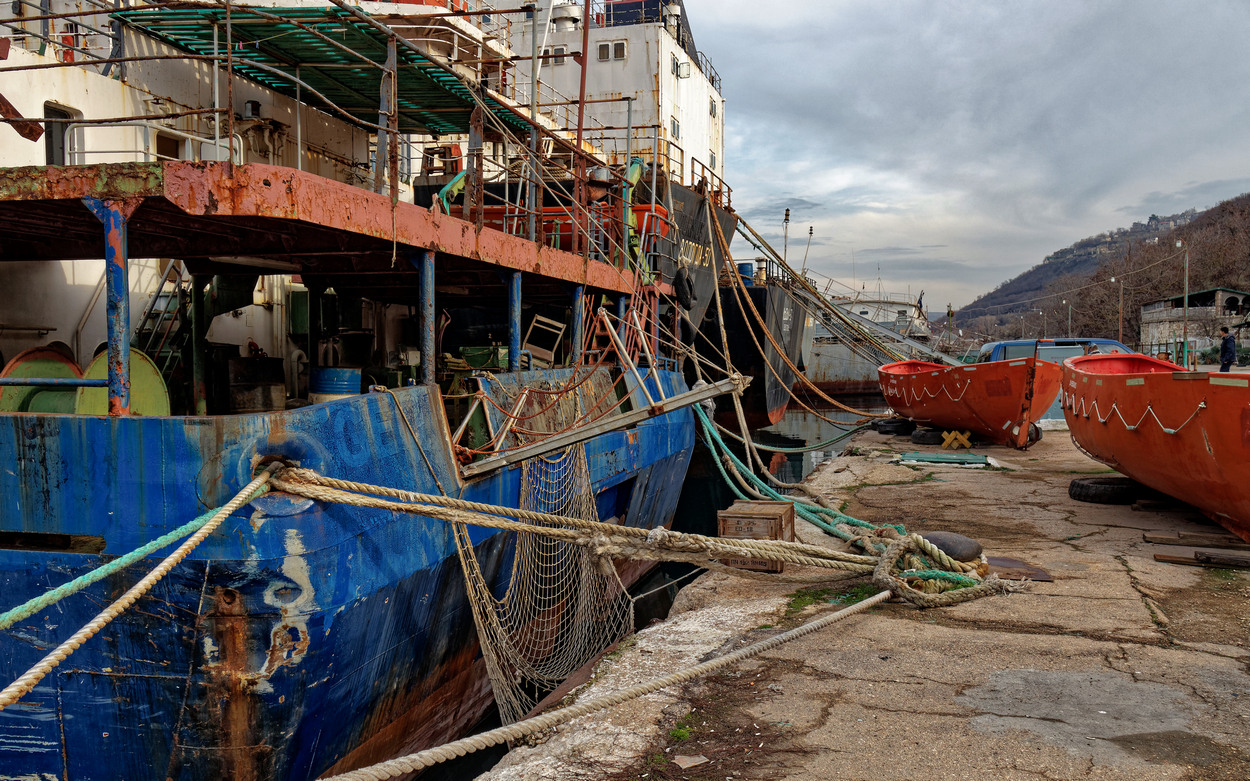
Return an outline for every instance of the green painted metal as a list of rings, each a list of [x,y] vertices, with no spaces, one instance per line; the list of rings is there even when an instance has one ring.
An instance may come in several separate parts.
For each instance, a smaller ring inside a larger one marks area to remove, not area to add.
[[[988,456],[969,453],[936,453],[908,452],[900,455],[900,460],[906,462],[916,462],[942,464],[983,466],[989,466]]]
[[[373,125],[377,122],[381,98],[382,66],[387,60],[387,36],[338,8],[266,8],[257,10],[284,21],[253,15],[246,6],[234,6],[231,20],[234,72],[292,98],[296,95],[295,69],[299,67],[299,79],[353,117]],[[398,47],[398,99],[400,132],[467,133],[475,102],[472,88],[429,58],[407,48]],[[225,7],[142,9],[113,14],[129,25],[178,48],[202,56],[214,55],[214,25],[221,39],[218,55],[224,60]],[[487,108],[514,128],[528,130],[525,120],[492,98],[484,97]],[[305,88],[300,97],[308,105],[316,106],[320,101]],[[361,56],[354,56],[313,33],[310,28]]]
[[[0,412],[22,412],[73,413],[77,388],[67,387],[11,386],[0,389]],[[14,357],[0,374],[0,377],[29,379],[34,378],[54,378],[77,379],[83,376],[76,363],[57,349],[49,347],[40,347],[27,350]]]
[[[130,352],[130,414],[144,416],[170,416],[170,402],[168,390],[157,366],[142,352],[132,348]],[[76,404],[74,410],[77,414],[96,415],[108,414],[108,393],[102,388],[80,388],[77,392]],[[108,368],[107,353],[101,353],[91,362],[83,377],[94,379],[106,377]]]

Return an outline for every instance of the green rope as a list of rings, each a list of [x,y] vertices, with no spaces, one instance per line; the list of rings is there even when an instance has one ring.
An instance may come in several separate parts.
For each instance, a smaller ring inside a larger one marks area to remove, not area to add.
[[[831,509],[803,502],[792,497],[781,494],[765,482],[755,477],[752,471],[739,459],[733,453],[718,433],[704,410],[696,405],[695,409],[705,432],[712,444],[714,453],[719,449],[734,465],[740,474],[751,481],[752,488],[776,500],[793,502],[797,515],[829,534],[847,541],[855,539],[855,535],[838,528],[839,524],[871,530],[883,528]],[[901,534],[906,534],[905,528],[900,524],[889,524]],[[885,545],[874,544],[877,553],[884,551]],[[718,466],[723,476],[727,477],[717,457]],[[820,516],[828,516],[834,523],[825,520]],[[862,538],[859,543],[867,548]]]
[[[928,580],[944,580],[963,587],[979,585],[981,581],[963,574],[942,570],[917,570],[899,573],[901,577],[910,578],[918,578]]]
[[[0,630],[7,629],[15,623],[40,611],[102,579],[122,570],[142,558],[174,542],[195,532],[209,522],[218,510],[213,509],[137,549],[26,602],[0,615]],[[269,490],[268,485],[262,485],[246,501],[251,501]]]

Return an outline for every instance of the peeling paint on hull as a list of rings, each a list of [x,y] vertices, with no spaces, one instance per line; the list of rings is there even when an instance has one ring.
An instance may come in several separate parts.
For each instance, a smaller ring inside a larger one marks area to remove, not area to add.
[[[453,739],[480,719],[490,700],[451,533],[439,520],[301,500],[268,494],[233,517],[131,609],[58,667],[23,702],[0,713],[0,769],[61,779],[309,779]],[[107,544],[103,554],[0,550],[0,584],[10,605],[20,603],[150,540],[231,497],[249,479],[256,456],[280,455],[326,474],[436,494],[434,478],[395,408],[397,400],[418,433],[434,472],[446,487],[459,485],[438,400],[423,386],[274,413],[203,418],[143,418],[13,414],[0,417],[0,530],[100,535]],[[623,523],[646,527],[670,523],[694,442],[693,415],[684,408],[587,442],[587,455],[600,504]],[[0,633],[0,676],[12,680],[151,569],[152,560],[105,580]],[[464,499],[517,506],[521,468],[513,466],[464,484]],[[510,569],[512,547],[506,534],[471,528],[471,539],[487,577],[501,579]],[[678,374],[662,373],[669,395],[686,389]],[[568,382],[567,369],[543,372],[552,382]]]

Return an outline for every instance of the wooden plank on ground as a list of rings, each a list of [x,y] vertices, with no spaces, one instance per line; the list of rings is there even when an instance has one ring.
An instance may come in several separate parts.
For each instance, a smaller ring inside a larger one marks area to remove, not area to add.
[[[1212,534],[1179,532],[1175,535],[1166,535],[1143,533],[1143,540],[1148,543],[1170,545],[1178,545],[1239,550],[1250,550],[1250,544],[1239,538],[1229,534]]]
[[[1163,554],[1154,554],[1154,560],[1165,563],[1212,568],[1229,568],[1231,565],[1214,563],[1193,558]],[[1245,565],[1233,565],[1238,566],[1250,567],[1250,560]]]
[[[1197,561],[1213,566],[1220,567],[1243,568],[1250,568],[1250,556],[1234,554],[1235,553],[1211,553],[1199,551],[1194,553],[1194,557]]]

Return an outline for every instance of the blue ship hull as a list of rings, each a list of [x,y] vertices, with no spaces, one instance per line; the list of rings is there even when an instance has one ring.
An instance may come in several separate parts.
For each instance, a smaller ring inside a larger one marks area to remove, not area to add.
[[[268,494],[234,515],[139,602],[68,658],[19,703],[0,712],[0,778],[111,779],[309,779],[456,738],[480,718],[491,701],[450,527],[436,519]],[[258,459],[277,455],[330,476],[421,492],[458,494],[464,499],[514,507],[519,503],[521,467],[515,464],[466,482],[460,479],[436,388],[417,386],[274,413],[207,417],[157,418],[16,414],[0,416],[0,576],[6,607],[19,604],[140,546],[231,498],[251,477]],[[694,420],[687,408],[589,439],[586,450],[601,519],[647,528],[671,522],[694,443]],[[138,580],[158,559],[154,558],[104,580],[0,633],[0,679],[16,678]],[[513,554],[511,535],[470,527],[481,568],[497,590],[507,582]],[[527,381],[568,382],[571,369],[500,376],[492,388]],[[686,390],[678,373],[659,373],[667,395]],[[625,376],[635,407],[646,406],[637,387]]]

